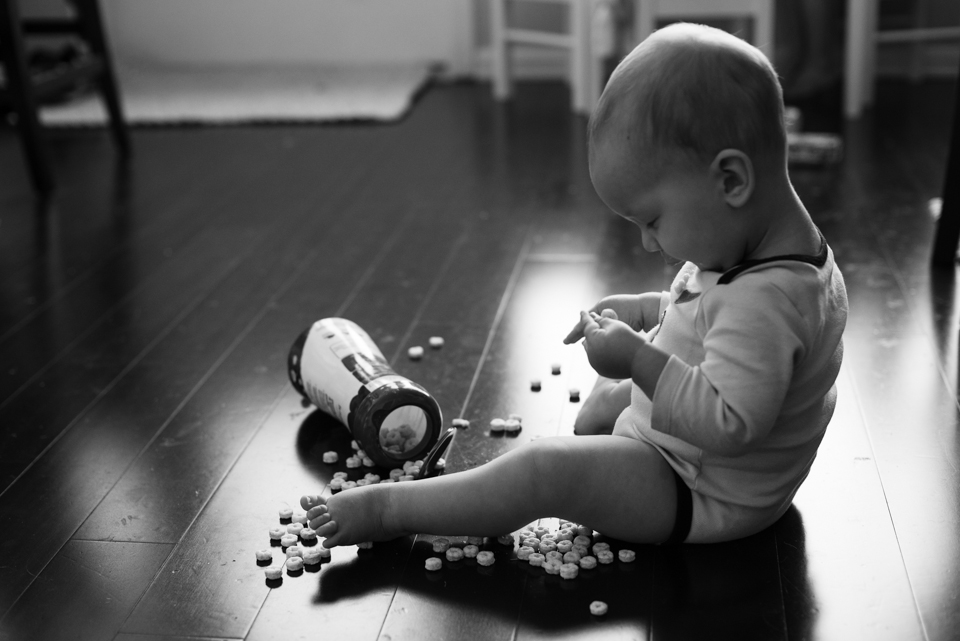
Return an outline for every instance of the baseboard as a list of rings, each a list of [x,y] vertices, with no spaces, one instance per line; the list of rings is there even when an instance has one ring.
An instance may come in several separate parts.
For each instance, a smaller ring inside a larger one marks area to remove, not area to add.
[[[565,79],[569,77],[569,61],[568,54],[561,50],[542,47],[515,47],[511,53],[511,74],[513,78],[524,80],[549,79]],[[483,47],[477,51],[474,61],[474,77],[480,80],[490,80],[492,76],[492,52],[490,47]]]

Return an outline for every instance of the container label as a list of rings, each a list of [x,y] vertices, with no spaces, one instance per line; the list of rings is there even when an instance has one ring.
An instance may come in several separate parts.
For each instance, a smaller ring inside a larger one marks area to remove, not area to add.
[[[304,345],[300,366],[304,389],[309,399],[323,411],[337,418],[348,427],[351,403],[363,386],[372,391],[389,382],[384,377],[398,378],[370,337],[359,326],[345,319],[331,318],[318,321],[312,326]]]

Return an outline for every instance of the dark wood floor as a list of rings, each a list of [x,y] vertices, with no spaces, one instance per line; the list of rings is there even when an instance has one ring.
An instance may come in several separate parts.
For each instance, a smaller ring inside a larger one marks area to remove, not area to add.
[[[578,405],[567,402],[566,387],[590,388],[592,376],[580,349],[559,344],[578,311],[606,293],[662,288],[671,278],[658,259],[640,250],[637,232],[605,211],[590,186],[584,163],[584,120],[568,114],[563,86],[523,85],[514,105],[497,107],[482,84],[430,88],[398,125],[135,130],[135,158],[121,167],[103,131],[57,131],[50,134],[61,189],[51,203],[35,203],[12,130],[0,132],[0,639],[337,639],[380,640],[584,638],[649,639],[956,639],[960,625],[960,444],[958,436],[958,317],[955,272],[930,272],[928,261],[934,222],[927,202],[941,192],[954,84],[881,84],[876,110],[858,123],[842,125],[848,153],[839,168],[795,170],[794,182],[835,251],[848,283],[851,307],[838,409],[810,477],[786,517],[767,531],[737,543],[669,548],[637,546],[637,562],[602,567],[570,582],[534,570],[499,547],[497,564],[487,570],[465,561],[428,574],[423,567],[431,537],[407,538],[366,551],[338,547],[328,565],[270,588],[254,559],[282,504],[323,488],[336,468],[321,463],[323,450],[349,448],[347,430],[303,405],[285,377],[285,353],[298,333],[317,318],[342,314],[367,329],[399,372],[420,382],[436,396],[447,419],[461,415],[474,421],[448,458],[450,470],[469,468],[542,434],[569,433]],[[522,413],[525,428],[517,438],[492,437],[483,429],[490,417]],[[412,363],[404,352],[435,334],[446,337],[446,347]],[[596,598],[610,603],[606,618],[591,617],[587,605]],[[542,376],[544,392],[530,393],[527,380]],[[560,378],[547,374],[553,360],[565,365]]]

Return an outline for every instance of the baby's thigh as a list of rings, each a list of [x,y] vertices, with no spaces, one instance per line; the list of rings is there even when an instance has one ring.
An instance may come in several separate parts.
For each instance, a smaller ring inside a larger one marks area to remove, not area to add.
[[[660,453],[648,443],[628,437],[602,435],[590,436],[561,437],[542,440],[542,451],[536,457],[538,473],[548,486],[560,491],[548,492],[544,500],[550,505],[550,514],[587,525],[606,535],[627,541],[657,543],[667,539],[673,527],[676,510],[676,487],[672,469]]]

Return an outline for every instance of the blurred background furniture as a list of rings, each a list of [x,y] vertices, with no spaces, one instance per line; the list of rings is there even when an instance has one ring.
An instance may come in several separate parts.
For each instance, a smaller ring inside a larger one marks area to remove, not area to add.
[[[924,19],[927,13],[927,0],[916,0],[914,7],[914,26],[910,28],[880,30],[878,26],[879,0],[847,0],[844,105],[844,115],[849,118],[858,118],[865,106],[872,104],[877,51],[881,44],[913,43],[912,62],[914,73],[918,74],[923,43],[960,39],[960,26],[934,27],[924,27]]]
[[[510,26],[510,0],[490,0],[491,20],[492,73],[494,96],[499,100],[506,100],[512,95],[511,68],[511,50],[514,45],[542,46],[566,50],[569,56],[568,79],[570,87],[572,110],[579,113],[589,113],[599,97],[599,78],[595,78],[594,66],[590,40],[591,31],[593,0],[524,0],[566,6],[567,14],[567,33],[559,33]]]
[[[44,101],[62,94],[65,90],[79,82],[88,82],[100,92],[106,104],[112,136],[119,150],[126,156],[130,148],[108,46],[97,0],[69,0],[73,17],[27,19],[22,16],[17,0],[0,0],[0,62],[3,72],[3,81],[0,85],[0,104],[11,116],[21,141],[33,185],[38,192],[47,193],[55,186],[38,112]],[[43,71],[32,69],[28,62],[28,38],[66,37],[79,39],[87,51],[75,60]]]
[[[932,254],[933,266],[954,268],[957,261],[957,252],[960,241],[960,85],[958,85],[954,105],[952,129],[942,192],[942,202],[940,215],[937,224]]]
[[[774,22],[775,15],[774,0],[637,0],[635,4],[635,40],[639,43],[658,27],[658,22],[662,20],[675,21],[701,21],[707,19],[733,19],[750,18],[752,22],[752,43],[759,48],[773,61],[775,50]]]
[[[774,0],[634,0],[630,3],[619,0],[523,0],[526,2],[566,6],[566,32],[543,31],[534,28],[514,26],[511,17],[511,0],[490,0],[492,65],[494,96],[501,101],[511,96],[511,48],[516,45],[531,45],[567,50],[569,58],[567,78],[571,89],[571,107],[576,112],[589,114],[598,100],[606,79],[605,61],[613,54],[624,54],[656,29],[661,21],[696,20],[750,20],[752,25],[752,42],[772,58],[774,47]],[[620,42],[620,22],[631,10],[633,32],[626,42]]]

